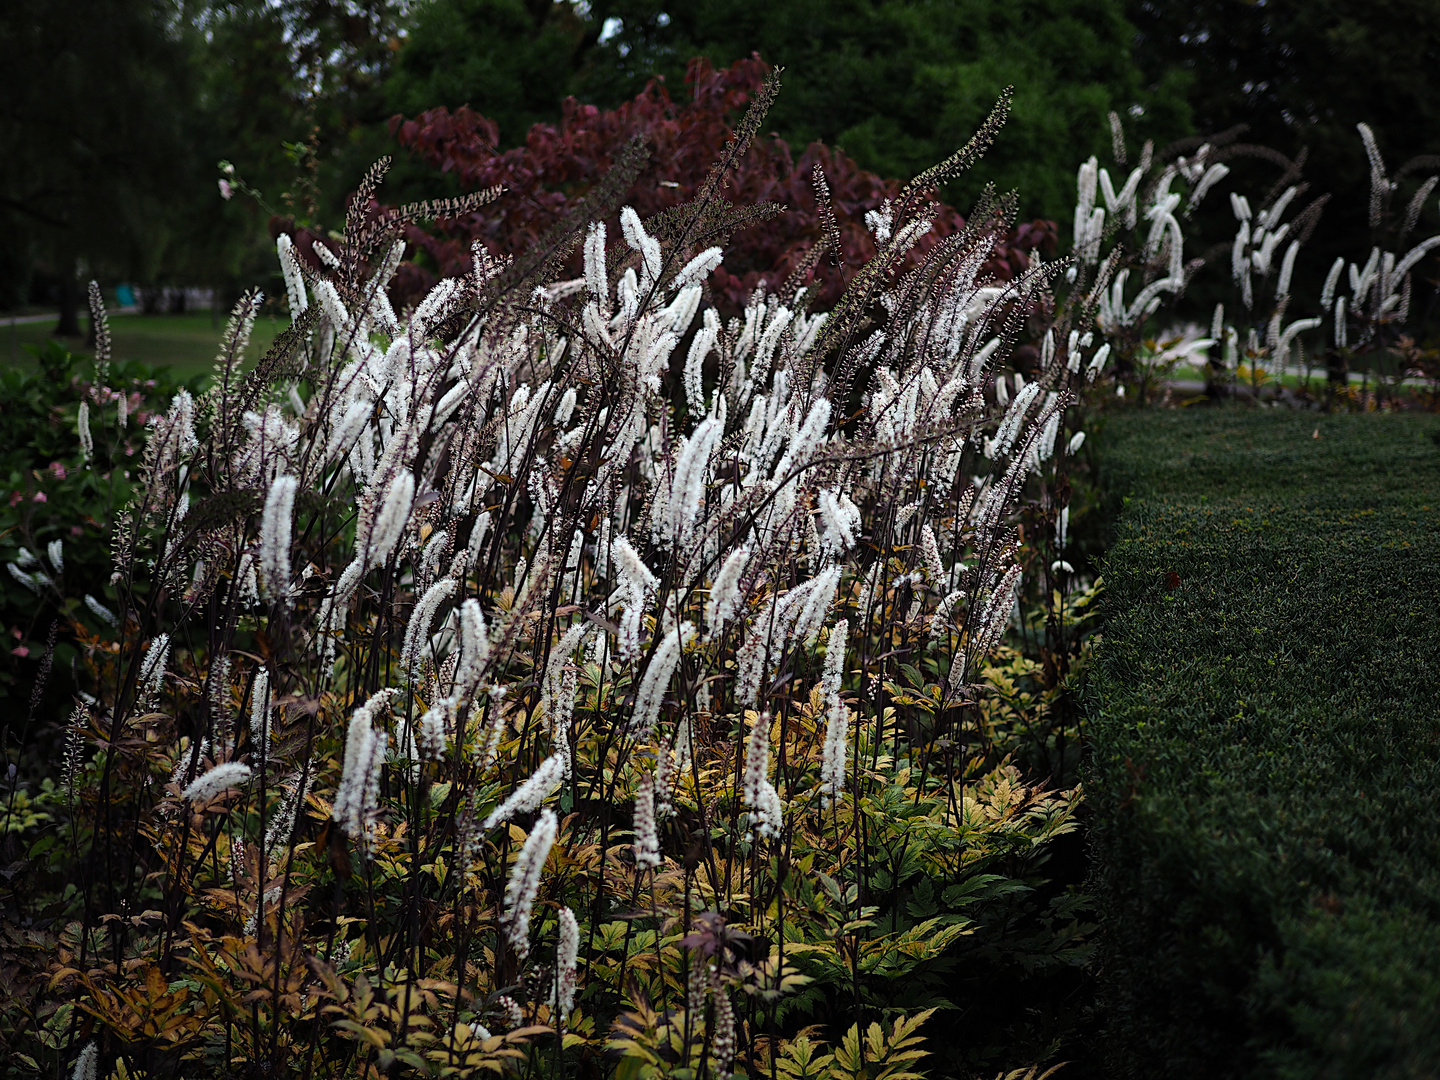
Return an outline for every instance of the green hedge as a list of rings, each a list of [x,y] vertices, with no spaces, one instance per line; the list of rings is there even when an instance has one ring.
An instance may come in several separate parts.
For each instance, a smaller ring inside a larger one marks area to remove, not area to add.
[[[1098,440],[1102,486],[1123,508],[1105,568],[1109,619],[1089,703],[1093,738],[1088,784],[1095,817],[1093,880],[1106,922],[1102,984],[1111,1075],[1145,1077],[1433,1077],[1440,1074],[1440,418],[1425,415],[1339,416],[1222,411],[1133,413],[1112,417]]]

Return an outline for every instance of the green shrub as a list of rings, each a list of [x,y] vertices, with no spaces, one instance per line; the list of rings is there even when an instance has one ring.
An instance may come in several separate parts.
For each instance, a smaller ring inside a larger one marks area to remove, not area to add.
[[[1416,415],[1335,417],[1221,412],[1136,415],[1114,418],[1101,440],[1102,483],[1113,496],[1128,495],[1105,571],[1110,619],[1092,690],[1095,883],[1107,930],[1103,989],[1115,1076],[1433,1077],[1440,1064],[1440,821],[1433,794],[1440,777],[1440,697],[1433,666],[1440,649],[1440,538],[1440,457],[1433,418]]]
[[[46,661],[53,627],[55,638],[48,695],[61,705],[36,712],[51,716],[64,715],[75,685],[68,675],[76,658],[74,634],[107,629],[106,624],[83,600],[87,594],[112,609],[111,517],[130,497],[130,474],[139,467],[147,419],[156,408],[163,409],[180,385],[167,370],[132,361],[107,365],[103,378],[98,378],[93,361],[51,341],[42,347],[29,347],[37,367],[0,369],[0,562],[14,564],[21,573],[0,572],[0,704],[10,725],[7,740],[22,739],[19,724],[31,711],[29,703]],[[76,424],[80,401],[89,400],[95,457],[87,464],[83,457]],[[123,430],[116,425],[116,394],[127,396],[127,423]],[[61,567],[54,566],[48,548],[60,541]]]

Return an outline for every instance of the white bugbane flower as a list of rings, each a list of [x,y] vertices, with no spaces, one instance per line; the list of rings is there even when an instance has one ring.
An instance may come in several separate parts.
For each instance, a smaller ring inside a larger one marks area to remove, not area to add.
[[[77,412],[77,428],[82,457],[87,463],[93,458],[94,452],[93,440],[89,422],[89,405],[87,401],[82,401],[79,405]]]
[[[634,812],[634,856],[637,869],[658,869],[661,863],[658,835],[656,825],[655,798],[655,775],[647,771],[642,777],[636,792]]]
[[[502,922],[507,939],[522,960],[529,954],[528,932],[530,915],[537,895],[544,865],[558,832],[558,821],[553,811],[546,809],[541,814],[520,852],[505,889]]]
[[[639,686],[629,730],[643,740],[651,734],[657,721],[663,697],[681,657],[684,646],[691,640],[694,630],[692,623],[685,622],[670,631],[655,650]]]
[[[158,693],[162,686],[170,651],[170,635],[162,633],[155,638],[148,649],[140,670],[139,683],[142,688],[152,693]]]
[[[531,812],[539,807],[543,801],[557,789],[561,782],[564,772],[563,755],[558,753],[548,757],[522,785],[488,815],[482,825],[482,830],[489,830],[517,815]]]
[[[227,762],[216,766],[191,782],[185,789],[182,796],[185,800],[200,803],[208,802],[227,789],[247,782],[252,774],[249,766],[238,762]]]
[[[737,613],[744,599],[740,589],[741,579],[749,558],[749,548],[739,547],[728,556],[714,580],[706,608],[706,623],[712,635]]]
[[[410,472],[401,470],[387,486],[385,497],[377,514],[369,539],[369,564],[377,567],[385,562],[403,534],[409,520],[415,489],[414,477]]]
[[[380,770],[383,764],[388,740],[387,734],[374,730],[373,719],[396,691],[385,689],[374,695],[352,715],[347,735],[342,777],[332,808],[332,818],[352,837],[366,839],[368,851],[370,836],[370,820],[378,808]]]
[[[556,1006],[559,1015],[562,1019],[573,1009],[577,978],[577,970],[580,934],[578,923],[572,910],[568,907],[562,907],[559,914],[559,931],[556,957],[555,984],[551,992],[550,1002]]]
[[[822,693],[828,705],[826,738],[822,753],[821,770],[822,805],[827,807],[836,801],[844,789],[847,754],[848,711],[840,695],[844,659],[848,634],[848,621],[843,619],[836,622],[829,633],[822,684]]]
[[[782,825],[783,806],[774,787],[768,778],[770,716],[768,712],[759,714],[748,735],[741,796],[742,802],[750,811],[759,836],[763,839],[772,839],[778,836]]]
[[[424,651],[428,643],[432,624],[440,606],[455,592],[458,584],[455,579],[447,577],[439,580],[426,591],[414,608],[406,630],[400,660],[402,669],[412,682],[417,678]]]
[[[258,670],[253,684],[250,723],[251,737],[262,760],[269,757],[270,747],[269,713],[270,709],[269,675],[268,670],[262,667]]]
[[[97,1080],[98,1075],[99,1055],[97,1042],[91,1041],[84,1046],[76,1060],[70,1080]]]
[[[298,483],[295,477],[282,474],[274,480],[269,490],[262,519],[260,548],[261,582],[266,598],[283,600],[288,596],[291,576],[290,552],[294,501]]]
[[[119,624],[118,616],[91,594],[85,594],[84,601],[88,609],[100,619],[112,627],[118,628]]]

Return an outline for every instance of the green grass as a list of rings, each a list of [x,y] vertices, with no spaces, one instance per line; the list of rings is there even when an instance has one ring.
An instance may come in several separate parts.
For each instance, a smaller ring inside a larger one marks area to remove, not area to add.
[[[139,360],[155,366],[170,366],[178,377],[185,379],[212,369],[226,320],[222,317],[217,325],[208,311],[181,315],[111,315],[110,320],[114,357],[120,360]],[[23,348],[26,344],[39,345],[51,337],[55,324],[49,320],[12,326],[0,319],[0,355],[5,363],[31,367],[33,362]],[[256,321],[247,358],[250,363],[258,358],[287,324],[285,320],[263,315]],[[58,339],[73,351],[83,351],[83,339]],[[88,326],[88,319],[82,319],[82,328]]]
[[[1270,410],[1114,414],[1097,438],[1102,484],[1112,498],[1127,497],[1105,567],[1109,621],[1091,692],[1092,747],[1087,785],[1095,817],[1093,882],[1106,922],[1102,981],[1112,1075],[1144,1077],[1432,1077],[1440,1073],[1440,685],[1440,418],[1421,414],[1316,416]]]

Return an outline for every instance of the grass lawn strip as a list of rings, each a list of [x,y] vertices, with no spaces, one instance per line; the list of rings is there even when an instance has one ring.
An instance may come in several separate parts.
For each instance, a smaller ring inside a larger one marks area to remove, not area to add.
[[[1093,752],[1088,783],[1094,813],[1095,882],[1107,929],[1103,972],[1113,1076],[1419,1077],[1440,1075],[1440,448],[1440,419],[1422,414],[1318,416],[1262,410],[1134,413],[1111,418],[1099,443],[1103,486],[1113,499],[1129,495],[1105,569],[1110,617],[1092,695]]]
[[[223,312],[217,324],[209,311],[177,315],[112,314],[109,319],[112,335],[112,353],[117,360],[140,360],[152,366],[169,366],[180,379],[212,372],[227,320]],[[23,323],[13,327],[0,318],[0,362],[18,365],[33,371],[34,360],[24,349],[25,345],[41,345],[52,336],[54,321]],[[256,320],[245,362],[252,364],[268,349],[276,335],[288,325],[288,320],[263,315]],[[59,339],[71,351],[87,353],[83,338]],[[89,318],[81,318],[82,329],[88,329]]]

